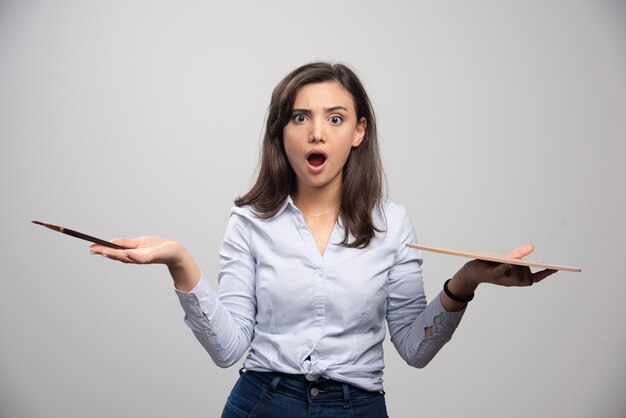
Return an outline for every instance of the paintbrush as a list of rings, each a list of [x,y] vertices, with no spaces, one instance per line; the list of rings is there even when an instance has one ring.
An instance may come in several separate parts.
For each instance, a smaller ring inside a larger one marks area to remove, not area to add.
[[[43,226],[52,230],[59,232],[81,239],[94,243],[100,244],[109,247],[116,249],[124,249],[126,248],[114,243],[98,238],[76,231],[66,228],[33,220],[32,223]]]

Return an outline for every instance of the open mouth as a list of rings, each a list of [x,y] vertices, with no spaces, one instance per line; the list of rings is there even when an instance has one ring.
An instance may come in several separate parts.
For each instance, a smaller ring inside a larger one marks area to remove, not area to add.
[[[314,167],[318,167],[322,166],[325,162],[327,158],[324,154],[314,152],[307,156],[307,160],[310,165]]]

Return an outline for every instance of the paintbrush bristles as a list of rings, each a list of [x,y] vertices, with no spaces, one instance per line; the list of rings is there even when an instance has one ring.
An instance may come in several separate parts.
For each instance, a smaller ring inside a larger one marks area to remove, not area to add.
[[[52,230],[59,232],[64,232],[64,228],[56,225],[46,223],[39,221],[34,221],[34,220],[30,222],[40,225],[41,225]]]

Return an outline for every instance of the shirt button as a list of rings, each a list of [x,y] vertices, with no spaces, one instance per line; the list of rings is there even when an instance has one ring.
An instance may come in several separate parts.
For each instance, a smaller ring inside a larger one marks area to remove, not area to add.
[[[307,345],[308,348],[313,348],[314,345],[313,342],[309,342]]]
[[[324,277],[324,271],[325,270],[321,269],[319,270],[318,271],[318,276],[320,277]]]
[[[314,387],[312,388],[311,388],[310,392],[311,396],[315,397],[318,396],[319,392],[319,389],[315,387]]]
[[[323,316],[324,314],[324,310],[322,309],[317,309],[315,312],[316,315],[319,316]]]

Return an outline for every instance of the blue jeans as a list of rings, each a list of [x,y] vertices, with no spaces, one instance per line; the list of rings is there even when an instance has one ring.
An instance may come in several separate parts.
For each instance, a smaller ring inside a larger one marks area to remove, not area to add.
[[[360,417],[387,418],[384,392],[370,392],[351,385],[323,378],[313,382],[307,381],[304,376],[270,372],[264,372],[244,371],[230,393],[221,418],[239,418],[243,417],[272,418],[355,418]]]

